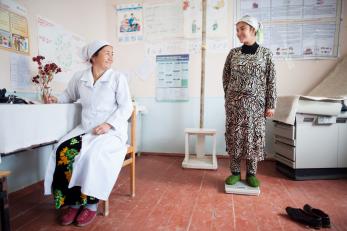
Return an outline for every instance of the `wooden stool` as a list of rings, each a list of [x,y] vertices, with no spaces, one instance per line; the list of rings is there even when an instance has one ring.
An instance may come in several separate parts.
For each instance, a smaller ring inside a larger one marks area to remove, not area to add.
[[[185,157],[183,162],[182,165],[183,168],[206,169],[210,169],[214,170],[218,168],[216,154],[216,130],[214,129],[206,129],[192,128],[188,128],[186,129],[185,130]],[[206,156],[204,152],[205,144],[205,136],[212,136],[213,140],[213,143],[212,156]],[[196,135],[197,137],[196,148],[196,156],[190,156],[189,149],[189,136],[191,135]]]
[[[7,178],[10,174],[10,172],[8,171],[0,171],[0,209],[1,217],[0,215],[1,221],[1,230],[4,231],[9,231],[11,230],[10,223],[9,206],[7,188]]]

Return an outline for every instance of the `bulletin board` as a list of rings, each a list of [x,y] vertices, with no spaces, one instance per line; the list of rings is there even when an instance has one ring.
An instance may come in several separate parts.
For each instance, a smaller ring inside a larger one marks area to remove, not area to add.
[[[338,57],[339,37],[341,17],[342,0],[327,0],[323,1],[311,0],[298,0],[292,1],[280,0],[276,1],[266,0],[237,0],[235,8],[235,22],[244,15],[250,15],[255,17],[263,23],[264,29],[264,41],[262,45],[271,49],[275,58],[284,59],[290,58],[293,59],[319,59],[334,58]],[[240,45],[235,34],[235,47]]]
[[[24,54],[29,54],[29,40],[28,23],[27,19],[25,15],[18,14],[18,12],[14,12],[14,9],[18,9],[18,7],[13,5],[14,3],[8,5],[4,2],[3,4],[1,1],[0,6],[0,48],[3,49]]]

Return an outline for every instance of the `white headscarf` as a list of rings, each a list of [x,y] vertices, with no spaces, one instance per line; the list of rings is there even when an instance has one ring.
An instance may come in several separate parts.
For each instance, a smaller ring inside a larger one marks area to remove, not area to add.
[[[97,51],[102,47],[107,45],[111,46],[109,45],[111,44],[106,41],[101,40],[97,40],[90,43],[82,48],[82,57],[84,61],[89,62],[91,58],[94,54]]]
[[[260,29],[262,29],[262,24],[254,17],[247,15],[244,16],[235,23],[237,24],[241,22],[244,22],[253,27],[256,31],[256,32]]]
[[[235,23],[237,24],[241,22],[242,22],[246,23],[255,29],[256,33],[256,38],[258,43],[262,44],[264,39],[264,35],[263,26],[261,22],[260,22],[254,17],[247,15],[244,16]]]

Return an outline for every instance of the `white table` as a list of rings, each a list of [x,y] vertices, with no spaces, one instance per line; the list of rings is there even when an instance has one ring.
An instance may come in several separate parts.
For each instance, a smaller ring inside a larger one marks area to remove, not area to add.
[[[61,137],[80,123],[81,115],[81,106],[78,104],[36,104],[32,105],[16,104],[0,104],[0,154],[7,154],[28,148],[58,141]]]

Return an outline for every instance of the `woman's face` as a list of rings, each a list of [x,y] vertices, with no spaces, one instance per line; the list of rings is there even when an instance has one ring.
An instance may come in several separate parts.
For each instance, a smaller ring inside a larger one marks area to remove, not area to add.
[[[236,24],[236,28],[237,36],[240,41],[242,44],[251,45],[256,41],[255,29],[246,23],[244,22],[240,22]]]
[[[106,46],[100,50],[97,56],[93,57],[92,60],[92,64],[93,66],[97,66],[100,68],[105,69],[109,69],[111,66],[113,62],[113,47],[111,46]]]

